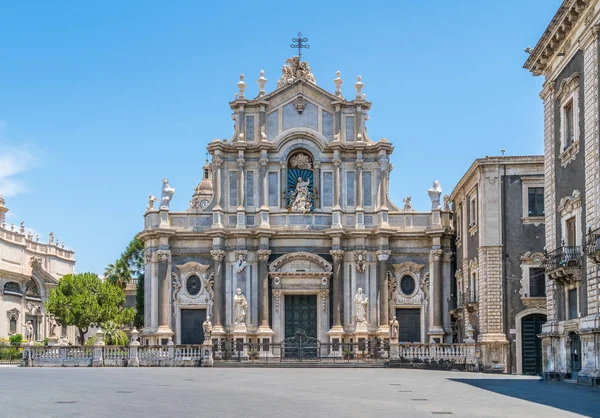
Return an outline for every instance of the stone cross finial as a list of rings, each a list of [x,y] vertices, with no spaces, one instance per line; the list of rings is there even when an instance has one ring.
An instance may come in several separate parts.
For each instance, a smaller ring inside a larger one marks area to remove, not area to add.
[[[356,94],[356,98],[357,100],[361,100],[362,98],[362,92],[363,84],[361,80],[361,76],[359,74],[357,77],[357,81],[355,84]]]
[[[239,91],[239,98],[242,99],[244,98],[244,92],[246,87],[246,83],[244,81],[244,74],[240,74],[240,80],[237,84]]]
[[[265,95],[265,85],[267,81],[267,80],[264,76],[264,70],[260,70],[260,76],[257,82],[259,86],[259,97]]]
[[[343,81],[340,76],[340,71],[336,71],[336,78],[333,80],[336,86],[335,95],[339,97],[343,97],[341,89],[341,84],[342,86]]]

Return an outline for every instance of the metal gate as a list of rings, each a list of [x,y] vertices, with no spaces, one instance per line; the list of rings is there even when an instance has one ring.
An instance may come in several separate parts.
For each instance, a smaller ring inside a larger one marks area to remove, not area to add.
[[[281,342],[281,361],[290,360],[296,361],[301,360],[305,360],[320,361],[320,341],[316,338],[307,336],[303,330],[298,330],[295,336],[287,338]]]

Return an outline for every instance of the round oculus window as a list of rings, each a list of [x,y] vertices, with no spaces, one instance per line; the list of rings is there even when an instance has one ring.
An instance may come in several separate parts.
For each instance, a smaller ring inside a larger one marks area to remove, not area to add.
[[[199,277],[195,275],[192,275],[187,279],[186,284],[186,289],[189,295],[194,296],[199,294],[201,290],[201,282]]]
[[[411,295],[415,292],[416,285],[415,281],[413,277],[408,275],[406,275],[402,277],[400,284],[400,288],[403,294],[407,295]]]

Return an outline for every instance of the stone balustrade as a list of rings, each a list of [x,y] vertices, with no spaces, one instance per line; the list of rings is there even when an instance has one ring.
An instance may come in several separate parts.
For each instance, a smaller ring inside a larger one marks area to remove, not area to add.
[[[477,352],[475,343],[448,344],[437,344],[433,343],[429,344],[408,343],[398,344],[396,343],[394,348],[390,348],[393,353],[390,358],[390,366],[395,367],[401,367],[408,364],[417,365],[421,365],[427,368],[444,369],[453,369],[460,368],[464,370],[478,370],[478,363]]]

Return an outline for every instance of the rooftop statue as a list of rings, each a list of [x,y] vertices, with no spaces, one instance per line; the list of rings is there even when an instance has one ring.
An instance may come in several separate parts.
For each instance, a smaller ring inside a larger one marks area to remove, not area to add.
[[[161,200],[160,208],[164,208],[169,209],[170,202],[172,199],[175,189],[171,188],[169,184],[168,183],[168,179],[164,178],[163,181]]]
[[[281,78],[277,81],[277,89],[289,84],[293,83],[295,79],[300,77],[305,79],[310,82],[316,84],[316,81],[307,62],[300,61],[300,57],[296,56],[286,60],[286,64],[282,68],[282,74]]]

